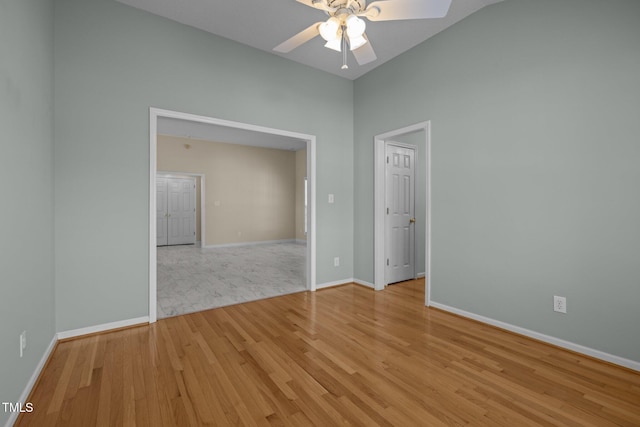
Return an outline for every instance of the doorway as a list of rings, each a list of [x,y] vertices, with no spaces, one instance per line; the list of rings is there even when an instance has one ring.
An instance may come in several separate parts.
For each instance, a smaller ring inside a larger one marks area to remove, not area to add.
[[[315,194],[315,166],[316,140],[315,136],[231,121],[154,108],[150,108],[150,165],[149,192],[150,196],[149,211],[150,226],[149,257],[149,320],[154,323],[157,319],[157,251],[156,244],[157,224],[156,211],[157,205],[155,188],[157,161],[157,143],[158,124],[160,119],[175,119],[198,125],[211,125],[228,132],[241,134],[242,136],[251,135],[264,135],[283,140],[294,139],[303,141],[306,146],[306,157],[308,188],[308,207],[305,220],[307,224],[306,266],[305,270],[306,282],[306,290],[316,291],[316,262],[315,233],[316,229]]]
[[[417,271],[417,276],[425,275],[425,304],[430,306],[430,251],[431,220],[430,181],[430,122],[426,121],[374,136],[374,285],[376,290],[382,290],[389,284],[387,273],[387,241],[389,240],[386,210],[387,206],[386,157],[386,146],[394,143],[402,145],[407,144],[417,146],[417,154],[415,160],[419,172],[415,177],[415,215],[408,219],[415,218],[415,242],[416,266],[424,267],[424,273]]]
[[[386,207],[385,216],[385,256],[386,260],[385,279],[386,285],[400,282],[416,278],[415,252],[415,221],[415,192],[416,156],[417,146],[387,141],[385,145],[385,203]]]

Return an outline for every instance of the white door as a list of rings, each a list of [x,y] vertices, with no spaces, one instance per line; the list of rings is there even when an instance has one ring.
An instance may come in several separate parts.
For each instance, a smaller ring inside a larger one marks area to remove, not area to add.
[[[195,182],[195,178],[158,177],[157,180],[157,245],[169,245],[194,244],[196,240],[195,231],[196,211]]]
[[[415,279],[415,148],[390,144],[385,146],[386,158],[386,180],[385,185],[386,209],[385,236],[386,246],[385,251],[386,259],[385,280],[387,284],[408,280]]]

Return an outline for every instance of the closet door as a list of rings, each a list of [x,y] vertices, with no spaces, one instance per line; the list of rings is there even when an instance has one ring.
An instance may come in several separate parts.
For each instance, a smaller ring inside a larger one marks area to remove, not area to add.
[[[195,244],[196,239],[195,232],[196,207],[195,186],[195,178],[169,178],[167,183],[168,191],[168,245],[191,244]]]
[[[195,178],[178,178],[163,176],[156,176],[156,191],[157,211],[156,215],[157,223],[157,246],[192,244],[196,243],[195,228],[196,215]]]

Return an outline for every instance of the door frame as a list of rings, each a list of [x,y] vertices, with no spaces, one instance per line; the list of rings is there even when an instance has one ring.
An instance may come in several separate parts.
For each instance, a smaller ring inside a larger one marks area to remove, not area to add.
[[[426,160],[424,165],[426,178],[425,189],[426,193],[425,202],[426,221],[425,238],[425,305],[430,307],[431,295],[430,277],[431,269],[431,151],[431,121],[424,121],[374,136],[374,286],[375,290],[383,290],[385,286],[385,230],[385,172],[386,168],[385,155],[385,143],[404,135],[423,131],[425,139],[425,152]]]
[[[205,174],[200,173],[196,173],[173,171],[156,171],[156,176],[175,177],[175,178],[186,177],[200,178],[200,197],[201,201],[200,212],[200,230],[201,232],[199,236],[202,248],[206,245],[205,239],[206,237],[206,223],[204,220],[206,212],[205,205]]]
[[[156,236],[156,195],[155,188],[157,161],[157,127],[159,118],[171,118],[244,130],[300,139],[306,141],[307,154],[308,206],[307,218],[308,224],[306,255],[306,272],[307,290],[316,291],[316,136],[312,135],[237,122],[210,117],[150,107],[149,112],[149,262],[149,323],[157,322],[157,259]]]

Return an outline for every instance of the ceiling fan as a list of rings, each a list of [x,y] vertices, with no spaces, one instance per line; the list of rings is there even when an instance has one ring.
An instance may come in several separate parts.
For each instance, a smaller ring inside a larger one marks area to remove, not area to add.
[[[275,52],[288,53],[319,35],[326,41],[325,47],[344,53],[342,69],[347,69],[346,59],[347,51],[347,43],[359,65],[364,65],[378,59],[365,33],[366,23],[361,17],[366,18],[370,21],[381,21],[419,19],[441,18],[447,15],[452,0],[380,0],[367,4],[366,0],[295,0],[300,3],[324,11],[329,17],[327,21],[316,22],[310,26],[274,48]]]

